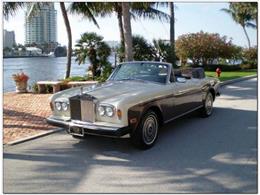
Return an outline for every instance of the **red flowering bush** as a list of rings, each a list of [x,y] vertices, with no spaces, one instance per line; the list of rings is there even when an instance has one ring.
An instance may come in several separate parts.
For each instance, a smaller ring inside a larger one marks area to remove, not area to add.
[[[15,82],[27,82],[29,78],[27,75],[22,72],[21,73],[13,74],[12,76]]]

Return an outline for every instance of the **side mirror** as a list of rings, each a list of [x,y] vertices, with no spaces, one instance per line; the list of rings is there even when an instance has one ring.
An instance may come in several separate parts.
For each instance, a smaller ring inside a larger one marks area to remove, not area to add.
[[[185,83],[186,82],[186,78],[181,77],[177,77],[177,82],[181,83]]]

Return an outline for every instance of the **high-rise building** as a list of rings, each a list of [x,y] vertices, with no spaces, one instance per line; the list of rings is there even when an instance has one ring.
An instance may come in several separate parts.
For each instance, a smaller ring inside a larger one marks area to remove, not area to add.
[[[15,33],[14,31],[10,31],[4,30],[4,34],[3,37],[4,35],[3,44],[3,48],[7,47],[10,48],[11,48],[16,44],[15,39]]]
[[[27,17],[30,9],[30,6],[27,7],[25,22],[25,44],[33,44],[31,43],[41,44],[55,42],[57,42],[57,12],[54,7],[54,3],[49,3],[42,6],[41,6],[39,10],[34,14],[30,17]]]

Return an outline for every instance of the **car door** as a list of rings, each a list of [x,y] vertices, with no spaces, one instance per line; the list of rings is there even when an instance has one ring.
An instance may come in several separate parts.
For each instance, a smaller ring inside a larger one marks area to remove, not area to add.
[[[189,110],[189,94],[190,90],[186,80],[182,80],[182,82],[178,81],[177,80],[175,76],[174,77],[173,73],[172,71],[170,78],[170,83],[168,84],[170,88],[171,94],[168,98],[164,100],[166,102],[162,105],[165,105],[164,110],[164,117],[166,122],[168,122],[179,116]]]
[[[175,111],[175,113],[173,113],[174,117],[178,116],[190,110],[192,106],[192,104],[191,102],[193,101],[191,96],[192,90],[191,90],[189,81],[183,78],[183,81],[177,81],[173,83],[172,82],[173,88],[173,93],[174,101],[173,108]]]
[[[186,80],[186,84],[189,89],[188,98],[187,96],[188,100],[187,100],[189,103],[189,109],[194,109],[202,105],[202,88],[201,90],[202,83],[202,79],[193,78]]]

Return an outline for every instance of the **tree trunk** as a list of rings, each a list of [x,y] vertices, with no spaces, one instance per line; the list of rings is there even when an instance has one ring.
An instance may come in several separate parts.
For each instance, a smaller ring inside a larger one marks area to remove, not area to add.
[[[245,27],[246,26],[242,26],[243,29],[247,39],[249,48],[251,48],[250,40],[246,30]]]
[[[131,28],[130,13],[130,9],[129,2],[125,2],[123,3],[122,4],[122,8],[123,22],[123,26],[125,42],[125,60],[128,61],[132,61],[133,59],[132,36]]]
[[[172,49],[171,56],[171,62],[174,67],[176,66],[175,51],[175,21],[174,21],[175,19],[174,4],[173,2],[169,2],[170,14],[170,41]]]
[[[72,35],[70,25],[67,14],[64,2],[60,2],[60,6],[62,13],[64,21],[66,28],[68,38],[68,42],[67,57],[67,61],[66,72],[65,79],[69,77],[70,76],[71,66],[72,47]]]
[[[120,41],[123,48],[125,43],[124,35],[123,24],[122,11],[118,11],[117,14],[118,22],[120,33]]]

